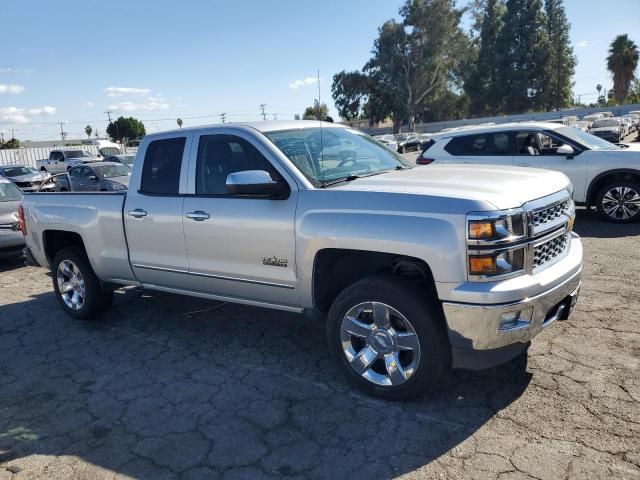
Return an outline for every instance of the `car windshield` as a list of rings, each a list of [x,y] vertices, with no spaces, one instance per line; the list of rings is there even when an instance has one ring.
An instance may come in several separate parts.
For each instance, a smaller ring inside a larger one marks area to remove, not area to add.
[[[591,150],[618,150],[619,147],[607,141],[586,132],[582,130],[571,127],[562,127],[554,131],[573,141],[586,147]]]
[[[15,167],[6,167],[0,170],[0,172],[6,177],[15,177],[37,173],[37,171],[34,167],[26,166],[19,166]]]
[[[66,158],[90,157],[92,156],[91,154],[85,151],[79,150],[73,150],[71,151],[64,151],[64,154]]]
[[[613,127],[617,127],[621,124],[619,120],[605,119],[601,119],[603,120],[598,120],[593,123],[592,128]]]
[[[412,168],[412,164],[399,155],[380,144],[367,135],[350,129],[342,128],[307,128],[302,129],[265,132],[266,137],[309,179],[314,186],[320,187],[343,180],[365,176],[397,169]]]
[[[131,155],[127,155],[125,156],[118,156],[119,161],[123,164],[127,166],[132,166],[134,161],[135,156]]]
[[[125,165],[119,164],[114,164],[112,165],[94,165],[93,169],[97,175],[101,177],[106,178],[120,177],[129,175],[130,171]]]
[[[19,201],[22,196],[21,191],[12,183],[6,182],[2,182],[0,185],[0,202]]]

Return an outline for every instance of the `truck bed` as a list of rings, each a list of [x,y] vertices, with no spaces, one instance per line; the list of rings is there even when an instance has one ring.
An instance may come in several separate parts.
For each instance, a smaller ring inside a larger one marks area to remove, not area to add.
[[[77,233],[82,237],[90,261],[95,271],[100,271],[102,280],[124,283],[134,282],[135,278],[130,266],[123,220],[123,209],[126,197],[126,192],[63,193],[25,193],[22,203],[29,227],[27,234],[37,244],[42,237],[46,243],[47,235],[43,235],[48,230],[58,230]],[[52,261],[41,254],[35,258],[43,267]]]

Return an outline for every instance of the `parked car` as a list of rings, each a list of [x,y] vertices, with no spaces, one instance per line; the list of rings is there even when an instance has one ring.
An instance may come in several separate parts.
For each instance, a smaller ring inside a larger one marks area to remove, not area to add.
[[[634,114],[630,113],[622,116],[623,119],[628,118],[631,122],[631,133],[635,132],[639,130],[640,130],[640,114]]]
[[[134,160],[135,158],[135,154],[120,154],[116,155],[112,155],[105,158],[103,162],[115,162],[120,163],[132,169]]]
[[[395,137],[398,147],[398,152],[403,153],[411,151],[416,151],[420,149],[421,140],[414,134],[396,134]]]
[[[398,150],[398,145],[393,135],[389,134],[385,134],[387,135],[382,135],[374,136],[373,138],[384,144],[384,145],[392,151],[397,152]]]
[[[584,121],[578,121],[573,127],[581,130],[585,132],[588,132],[592,122]]]
[[[594,114],[590,114],[583,117],[582,120],[583,122],[587,122],[589,123],[589,127],[597,120],[604,118],[604,115],[600,113],[596,113]]]
[[[603,115],[604,118],[610,118],[614,117],[614,116],[613,112],[607,111],[603,112],[599,112]]]
[[[504,168],[513,166],[530,167],[560,171],[568,176],[574,187],[573,197],[575,201],[588,207],[595,206],[604,219],[614,222],[625,223],[640,219],[640,151],[632,148],[621,148],[609,142],[575,128],[549,123],[530,122],[496,125],[434,136],[434,144],[417,158],[417,164],[445,164],[454,163],[499,165]],[[612,119],[599,120],[607,122]]]
[[[104,191],[120,191],[125,190],[128,186],[131,170],[126,166],[120,163],[114,162],[98,162],[93,164],[81,165],[72,167],[65,176],[61,176],[55,179],[55,190],[59,192]]]
[[[623,136],[623,138],[629,135],[633,132],[634,123],[632,119],[628,117],[617,117],[622,121],[622,125],[624,129]]]
[[[44,172],[57,173],[61,173],[67,171],[73,166],[88,163],[101,161],[102,158],[93,155],[86,151],[75,149],[73,150],[52,150],[47,159],[39,160],[36,161],[36,165],[38,169]]]
[[[28,192],[35,191],[50,176],[48,173],[39,171],[32,166],[24,165],[2,165],[0,168],[0,176],[8,179],[14,183],[19,188],[23,191]]]
[[[126,195],[54,194],[26,195],[21,205],[29,261],[51,269],[55,295],[62,309],[73,318],[93,319],[110,306],[114,288],[127,285],[301,313],[308,309],[326,313],[328,348],[351,382],[372,395],[398,399],[423,393],[449,368],[487,368],[524,353],[533,337],[555,321],[567,318],[577,298],[582,264],[582,248],[579,237],[571,232],[574,215],[570,181],[562,173],[530,169],[443,165],[428,169],[419,168],[361,132],[337,124],[312,121],[270,121],[182,129],[147,135],[142,140]],[[329,160],[321,156],[326,141],[349,152]]]
[[[612,118],[605,118],[595,121],[590,128],[589,133],[614,143],[618,143],[624,138],[626,130],[626,126],[620,118],[614,117]]]
[[[4,178],[0,178],[0,258],[20,254],[25,244],[24,237],[19,228],[19,216],[18,211],[22,193],[12,182]]]

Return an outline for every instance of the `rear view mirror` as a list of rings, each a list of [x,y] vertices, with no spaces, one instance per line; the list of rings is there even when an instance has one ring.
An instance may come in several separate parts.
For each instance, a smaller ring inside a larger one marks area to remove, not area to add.
[[[271,196],[282,192],[282,185],[272,179],[268,172],[261,170],[249,170],[245,171],[231,173],[227,176],[226,183],[226,189],[228,194],[235,195],[258,195]]]
[[[568,159],[569,158],[573,158],[574,153],[575,153],[573,148],[570,145],[564,144],[557,148],[557,153],[561,155],[566,155]]]

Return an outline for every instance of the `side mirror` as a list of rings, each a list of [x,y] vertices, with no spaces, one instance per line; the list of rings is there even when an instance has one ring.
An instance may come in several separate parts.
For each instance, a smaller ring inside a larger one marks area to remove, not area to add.
[[[88,180],[92,181],[96,181],[98,180],[97,176],[93,175],[90,175],[88,178]]]
[[[226,189],[228,194],[235,195],[253,195],[272,196],[282,192],[282,184],[273,180],[267,171],[260,170],[249,170],[245,171],[231,173],[227,176],[226,183]]]
[[[570,145],[564,144],[557,148],[557,153],[561,155],[564,155],[569,159],[573,158],[574,154],[575,153],[573,148]]]

